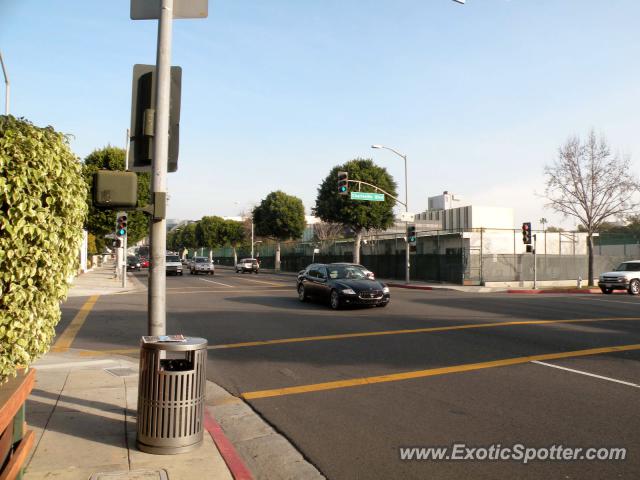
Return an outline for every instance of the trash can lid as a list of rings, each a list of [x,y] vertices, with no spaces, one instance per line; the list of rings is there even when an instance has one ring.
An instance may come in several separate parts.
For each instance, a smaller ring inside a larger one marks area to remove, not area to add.
[[[199,337],[184,337],[184,341],[156,341],[146,342],[141,338],[140,344],[143,349],[152,350],[177,351],[188,351],[205,349],[207,347],[208,343],[207,339]]]

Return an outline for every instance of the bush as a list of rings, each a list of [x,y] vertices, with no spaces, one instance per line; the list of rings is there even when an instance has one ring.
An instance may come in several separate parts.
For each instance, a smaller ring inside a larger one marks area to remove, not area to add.
[[[15,374],[17,368],[28,365],[47,351],[55,335],[54,329],[60,318],[60,302],[66,298],[70,279],[77,272],[79,249],[82,239],[82,228],[86,215],[86,185],[81,175],[81,165],[69,148],[67,138],[50,127],[40,128],[25,120],[9,116],[0,116],[0,192],[0,383]]]

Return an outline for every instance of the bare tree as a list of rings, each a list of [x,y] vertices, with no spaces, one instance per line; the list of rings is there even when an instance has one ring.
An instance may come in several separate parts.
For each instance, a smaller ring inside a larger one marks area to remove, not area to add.
[[[319,241],[323,242],[323,241],[336,239],[344,235],[344,226],[338,223],[324,222],[318,222],[313,225],[313,229],[315,238]]]
[[[640,191],[640,183],[630,171],[630,158],[626,156],[613,155],[604,135],[598,139],[592,129],[584,142],[577,136],[571,137],[559,149],[558,159],[551,166],[545,166],[546,187],[545,196],[549,202],[547,206],[567,217],[574,217],[583,225],[588,235],[588,271],[589,285],[594,285],[593,272],[593,235],[606,219],[621,219],[634,212],[638,205],[636,194]]]

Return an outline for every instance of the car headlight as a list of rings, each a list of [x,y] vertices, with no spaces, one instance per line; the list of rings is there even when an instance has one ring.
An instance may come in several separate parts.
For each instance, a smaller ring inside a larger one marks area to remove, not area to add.
[[[623,283],[627,282],[627,278],[625,277],[620,277],[619,276],[618,281]]]
[[[347,289],[343,289],[342,292],[343,294],[354,295],[356,294],[354,290],[350,288],[345,288]]]
[[[384,294],[389,293],[389,287],[386,286],[382,288],[384,289],[382,290]]]

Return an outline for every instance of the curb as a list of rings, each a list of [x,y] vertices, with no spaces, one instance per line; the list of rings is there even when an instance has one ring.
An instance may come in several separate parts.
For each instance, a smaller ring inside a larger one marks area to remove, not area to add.
[[[426,290],[430,291],[435,289],[434,288],[429,286],[410,285],[402,284],[391,283],[387,283],[385,284],[389,287],[398,288],[410,289],[419,290]],[[444,289],[448,290],[449,289],[443,288]]]
[[[560,289],[556,290],[534,289],[510,289],[505,292],[511,294],[585,294],[604,295],[599,289],[588,289],[584,290],[578,289]],[[614,291],[613,294],[626,294],[626,291]]]
[[[253,476],[244,463],[233,445],[224,433],[222,429],[213,416],[205,407],[204,416],[204,427],[208,432],[235,480],[253,480]]]

